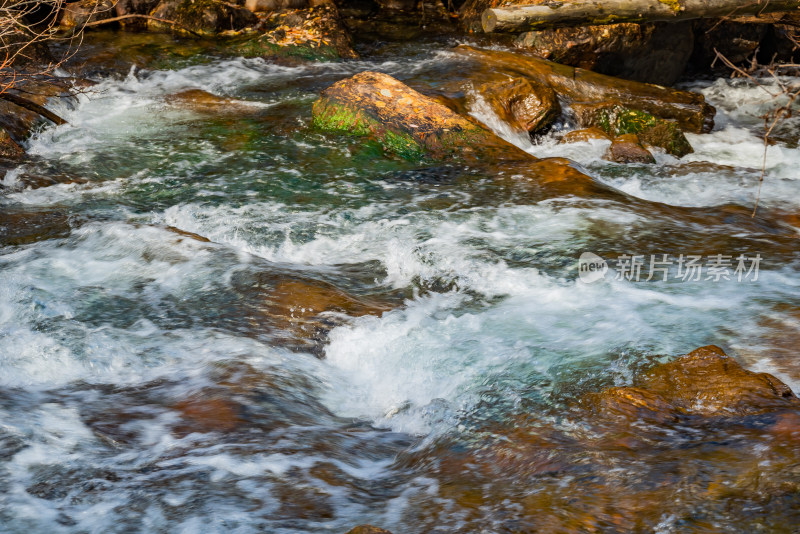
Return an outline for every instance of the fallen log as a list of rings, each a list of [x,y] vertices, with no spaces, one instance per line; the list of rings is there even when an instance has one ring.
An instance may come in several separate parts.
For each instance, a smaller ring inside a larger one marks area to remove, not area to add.
[[[6,92],[0,92],[0,99],[7,101],[15,105],[33,112],[49,120],[57,125],[67,124],[67,121],[44,107],[32,101],[14,94]]]
[[[707,133],[713,129],[715,108],[706,102],[703,95],[655,85],[625,80],[555,63],[518,53],[479,49],[462,45],[456,51],[482,64],[488,71],[504,73],[514,76],[523,76],[550,87],[569,104],[576,103],[588,104],[613,103],[629,108],[644,111],[658,118],[676,121],[684,131],[695,133]]]
[[[313,107],[313,124],[320,130],[343,133],[361,137],[378,143],[387,152],[412,160],[427,158],[446,159],[470,163],[503,160],[534,160],[532,156],[464,117],[459,115],[437,101],[418,92],[386,74],[366,71],[338,82],[325,89]]]
[[[595,25],[628,22],[641,22],[674,21],[695,19],[768,14],[769,13],[796,11],[800,6],[800,0],[616,0],[606,0],[602,2],[581,0],[564,2],[550,1],[536,5],[522,5],[487,9],[482,13],[481,24],[485,32],[518,32],[565,26]]]

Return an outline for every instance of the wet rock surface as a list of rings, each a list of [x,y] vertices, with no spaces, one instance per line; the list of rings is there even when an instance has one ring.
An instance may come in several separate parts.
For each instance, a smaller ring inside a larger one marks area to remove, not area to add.
[[[478,94],[486,100],[499,118],[521,131],[530,134],[546,131],[561,114],[561,108],[555,93],[551,88],[522,78],[516,78],[505,81],[485,84],[477,89]]]
[[[612,136],[602,129],[598,127],[591,127],[577,130],[575,130],[568,132],[561,138],[560,142],[564,143],[587,142],[595,140],[611,140]]]
[[[375,72],[364,72],[336,83],[324,91],[314,105],[313,118],[316,127],[326,131],[347,133],[376,141],[388,152],[409,159],[418,159],[426,156],[436,158],[455,155],[467,160],[490,154],[499,158],[532,159],[527,154],[452,111],[438,102],[416,91],[387,75]]]
[[[678,157],[682,157],[694,151],[677,122],[661,119],[652,114],[611,103],[600,103],[598,104],[574,104],[572,109],[580,126],[599,128],[612,136],[631,134],[636,134],[639,141],[646,146],[661,148],[667,153]]]
[[[474,61],[479,72],[486,70],[493,73],[500,72],[531,78],[550,87],[564,100],[571,104],[577,103],[592,106],[604,101],[643,111],[663,119],[676,121],[685,132],[706,133],[713,129],[715,109],[699,94],[616,78],[543,60],[529,55],[502,51],[479,49],[462,45],[456,48],[456,52]]]
[[[643,146],[639,138],[636,134],[624,134],[614,138],[604,158],[617,163],[655,163],[655,159],[651,153]]]

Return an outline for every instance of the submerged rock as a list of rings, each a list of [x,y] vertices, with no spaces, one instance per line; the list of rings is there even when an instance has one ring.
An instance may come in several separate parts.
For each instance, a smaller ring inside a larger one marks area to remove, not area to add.
[[[67,237],[71,232],[71,228],[67,214],[62,211],[54,210],[27,211],[4,208],[0,213],[0,245],[25,245],[49,239]]]
[[[265,294],[263,307],[268,322],[279,332],[276,338],[287,343],[291,346],[322,356],[321,347],[326,339],[327,332],[336,325],[346,322],[348,318],[358,317],[366,315],[379,315],[392,309],[392,305],[355,296],[344,291],[331,284],[315,280],[280,280]]]
[[[613,137],[600,128],[596,127],[590,127],[572,131],[567,133],[561,138],[560,143],[568,143],[587,142],[593,140],[612,140]]]
[[[627,23],[591,26],[570,27],[521,33],[516,42],[518,47],[527,49],[541,57],[559,63],[582,68],[608,75],[643,82],[670,85],[676,82],[683,73],[693,51],[694,35],[691,22],[678,23],[651,23],[647,24]]]
[[[643,374],[635,380],[633,387],[612,388],[588,397],[609,414],[635,418],[643,415],[663,421],[674,418],[679,414],[705,416],[745,416],[787,409],[800,410],[800,401],[786,384],[768,373],[757,373],[746,370],[717,346],[705,346],[670,362],[658,365]]]
[[[642,145],[636,134],[625,134],[614,138],[605,155],[605,159],[618,163],[655,163],[655,159],[652,154]]]
[[[596,127],[613,136],[636,134],[643,145],[662,149],[669,154],[681,157],[694,151],[677,122],[661,119],[650,113],[612,103],[600,103],[598,104],[575,104],[571,107],[580,125],[586,127]]]
[[[171,24],[151,19],[147,21],[148,28],[155,30],[171,30],[184,31],[188,30],[200,34],[213,34],[230,30],[238,30],[257,23],[258,19],[251,11],[231,3],[218,0],[162,0],[149,15],[153,17],[176,22],[181,26],[175,28]]]
[[[355,527],[347,532],[346,534],[392,534],[390,531],[377,527],[370,525],[361,525]]]
[[[174,431],[180,435],[185,435],[195,432],[231,432],[245,421],[241,416],[244,407],[231,398],[230,395],[217,395],[201,393],[194,395],[175,404],[172,408],[180,413],[182,421]]]
[[[478,93],[483,97],[498,116],[507,123],[521,131],[532,134],[545,130],[560,116],[561,108],[555,93],[550,87],[522,78],[513,78],[505,81],[487,83],[478,88]]]
[[[326,89],[315,103],[313,109],[313,121],[315,126],[324,131],[345,133],[362,137],[379,143],[385,151],[408,159],[456,157],[472,161],[483,158],[497,158],[532,159],[528,154],[467,119],[455,113],[437,101],[418,92],[386,74],[367,71],[338,82]]]

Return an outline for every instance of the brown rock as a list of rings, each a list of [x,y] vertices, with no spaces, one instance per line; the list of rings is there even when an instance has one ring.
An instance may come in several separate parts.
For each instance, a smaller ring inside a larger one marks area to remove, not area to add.
[[[4,129],[0,128],[0,158],[5,158],[15,160],[17,160],[23,157],[25,153],[24,149],[12,139],[8,132]]]
[[[326,89],[315,103],[313,109],[313,122],[318,129],[360,136],[378,142],[384,150],[407,159],[419,159],[427,156],[439,159],[455,156],[463,160],[475,161],[486,158],[501,159],[532,160],[532,156],[454,112],[432,98],[425,96],[386,74],[367,71],[338,82]]]
[[[660,118],[650,113],[636,109],[632,109],[613,102],[589,103],[573,103],[572,110],[576,119],[581,126],[588,127],[598,127],[612,136],[617,136],[625,134],[636,134],[643,146],[660,148],[669,154],[681,157],[694,151],[677,122]]]
[[[268,311],[274,316],[283,318],[289,323],[302,323],[325,312],[333,312],[340,313],[355,317],[365,315],[378,315],[392,308],[387,306],[362,300],[348,294],[332,285],[321,282],[313,283],[306,281],[292,280],[278,283],[268,297]]]
[[[250,36],[234,45],[234,53],[247,57],[259,57],[280,58],[287,63],[297,63],[305,61],[329,61],[339,59],[354,59],[359,57],[353,48],[352,39],[348,30],[343,24],[337,7],[333,2],[312,0],[304,9],[292,9],[275,11],[260,17],[258,29],[261,33],[254,37]]]
[[[601,129],[597,127],[591,127],[589,128],[575,130],[567,133],[561,138],[560,143],[568,143],[587,142],[593,140],[612,140],[612,136],[611,136]]]
[[[4,129],[15,141],[19,143],[29,137],[35,127],[48,121],[36,113],[5,100],[0,100],[0,128]],[[48,100],[53,97],[74,98],[70,94],[66,85],[59,83],[53,83],[26,79],[15,86],[13,93],[42,106],[46,106]]]
[[[593,26],[570,27],[522,33],[516,41],[517,46],[531,51],[541,57],[559,63],[582,68],[608,75],[643,82],[670,85],[677,81],[684,71],[693,49],[694,35],[691,22],[678,23],[653,23],[645,24],[627,23]]]
[[[668,422],[675,419],[678,413],[677,409],[656,393],[642,388],[632,387],[616,387],[605,390],[598,394],[589,395],[585,398],[604,416],[620,416],[629,420],[637,420],[642,419],[660,423]]]
[[[608,160],[618,163],[655,163],[655,159],[651,153],[645,148],[641,144],[638,137],[634,134],[626,134],[614,138],[604,157]]]
[[[703,415],[745,415],[792,407],[800,409],[800,402],[788,386],[770,374],[752,372],[744,369],[717,346],[706,346],[698,349],[673,361],[655,367],[635,382],[637,386],[659,395],[670,404],[687,413]]]
[[[390,531],[377,527],[370,525],[361,525],[355,527],[347,532],[346,534],[392,534]]]
[[[231,3],[218,0],[162,0],[149,15],[153,17],[177,22],[182,27],[174,27],[169,24],[150,19],[147,23],[148,28],[154,30],[174,30],[183,31],[187,29],[199,34],[212,34],[230,30],[239,30],[255,24],[259,21],[254,13],[249,10]]]
[[[25,245],[48,239],[65,237],[69,235],[71,231],[68,216],[64,212],[56,210],[28,211],[20,211],[4,208],[0,213],[0,245]]]
[[[65,3],[62,11],[59,23],[62,28],[71,28],[82,27],[85,23],[108,19],[116,16],[115,3],[113,0],[81,0],[76,2]]]
[[[617,78],[582,69],[551,62],[523,53],[481,49],[462,45],[454,49],[457,53],[472,61],[476,74],[489,73],[504,73],[514,76],[523,76],[551,87],[567,104],[584,103],[613,102],[627,108],[644,111],[662,119],[675,120],[684,131],[696,133],[707,133],[713,129],[715,109],[707,103],[701,94]]]
[[[260,12],[269,12],[286,9],[299,9],[311,7],[322,3],[315,0],[246,0],[244,5],[249,10],[257,13]]]
[[[546,129],[558,118],[561,112],[561,108],[555,93],[550,87],[522,78],[514,78],[504,81],[485,84],[477,90],[501,119],[517,129],[526,133],[533,134]]]
[[[220,396],[195,395],[174,405],[174,409],[180,412],[184,422],[176,430],[181,434],[188,434],[194,432],[228,432],[233,430],[244,421],[240,416],[243,407],[231,399]]]

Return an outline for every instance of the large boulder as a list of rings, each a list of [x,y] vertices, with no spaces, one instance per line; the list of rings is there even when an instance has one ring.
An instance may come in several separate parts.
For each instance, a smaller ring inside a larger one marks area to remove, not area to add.
[[[550,87],[522,78],[512,78],[507,80],[487,83],[478,88],[478,92],[501,119],[518,130],[532,135],[547,129],[560,116],[561,108],[555,93]]]
[[[478,76],[482,73],[504,74],[524,77],[550,87],[567,103],[593,104],[599,102],[612,102],[625,107],[644,111],[659,118],[676,121],[683,130],[694,133],[708,133],[714,126],[715,108],[707,103],[701,94],[617,78],[544,60],[529,54],[476,48],[462,45],[455,49],[456,53],[473,62],[474,67],[467,64],[465,68],[473,68]]]
[[[313,106],[313,124],[321,130],[359,136],[379,143],[385,151],[407,159],[430,157],[435,159],[454,158],[466,161],[505,159],[530,160],[532,156],[497,137],[489,131],[452,111],[437,101],[418,92],[386,74],[367,71],[338,82],[326,89]]]
[[[351,36],[342,23],[336,5],[329,1],[325,1],[304,9],[275,11],[263,17],[259,25],[259,34],[237,42],[233,47],[237,54],[247,57],[276,57],[291,58],[299,60],[326,61],[357,58],[358,54],[353,49]]]
[[[676,82],[683,73],[693,51],[694,35],[691,22],[675,23],[655,23],[645,24],[627,23],[593,26],[579,26],[527,32],[520,35],[515,43],[518,47],[527,49],[544,59],[609,75],[642,82],[670,85]]]
[[[230,30],[239,30],[249,26],[255,25],[258,21],[257,17],[249,10],[231,3],[218,0],[162,0],[153,10],[150,14],[153,18],[176,22],[179,26],[156,20],[150,19],[147,23],[148,28],[155,30],[166,30],[189,31],[199,34],[213,34]]]
[[[682,412],[703,415],[725,415],[729,414],[744,415],[762,413],[778,409],[800,408],[800,402],[789,387],[771,374],[748,371],[717,346],[705,346],[670,362],[657,366],[645,373],[636,381],[636,385],[659,395]]]

